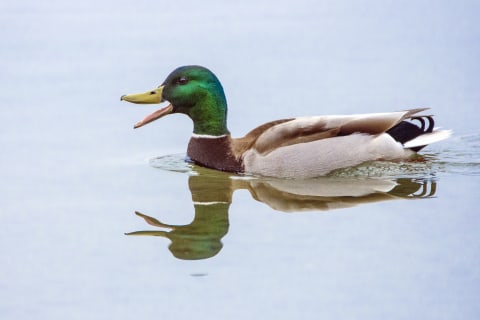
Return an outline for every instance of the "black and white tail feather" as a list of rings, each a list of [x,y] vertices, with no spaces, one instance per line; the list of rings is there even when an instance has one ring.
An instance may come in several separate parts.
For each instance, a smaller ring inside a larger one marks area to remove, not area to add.
[[[451,130],[440,130],[439,128],[435,128],[435,123],[432,115],[418,115],[420,116],[415,116],[401,122],[390,129],[386,132],[390,135],[397,141],[401,143],[407,149],[418,152],[429,144],[446,139],[452,135]],[[415,124],[415,120],[419,122],[419,125]]]

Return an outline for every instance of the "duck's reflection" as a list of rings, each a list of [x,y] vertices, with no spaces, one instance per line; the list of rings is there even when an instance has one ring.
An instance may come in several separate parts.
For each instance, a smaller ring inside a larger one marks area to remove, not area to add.
[[[414,199],[431,197],[435,195],[436,189],[436,181],[406,178],[387,180],[383,179],[327,177],[308,180],[296,180],[244,178],[221,172],[195,167],[197,174],[189,177],[189,185],[195,210],[195,215],[193,221],[186,225],[173,225],[167,224],[140,212],[135,212],[149,224],[162,230],[128,232],[127,235],[137,235],[160,236],[170,239],[171,243],[169,249],[176,258],[189,260],[204,259],[215,256],[222,248],[221,239],[227,234],[229,226],[228,212],[234,190],[247,189],[254,199],[264,203],[276,210],[285,212],[320,211],[349,207],[374,202],[398,199]]]

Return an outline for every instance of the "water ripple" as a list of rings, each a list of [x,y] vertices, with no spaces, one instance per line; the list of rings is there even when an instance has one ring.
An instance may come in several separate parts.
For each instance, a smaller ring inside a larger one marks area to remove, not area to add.
[[[155,157],[149,160],[149,163],[152,167],[168,171],[179,172],[191,174],[194,174],[193,168],[193,164],[186,159],[188,159],[185,154],[172,154],[170,155],[166,155]]]

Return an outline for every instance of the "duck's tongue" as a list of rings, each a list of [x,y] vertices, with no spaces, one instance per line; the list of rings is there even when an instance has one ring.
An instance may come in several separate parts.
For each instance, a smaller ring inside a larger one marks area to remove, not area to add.
[[[154,112],[146,117],[142,120],[138,122],[134,125],[134,129],[138,128],[142,126],[160,118],[172,112],[173,108],[172,104],[170,104],[165,107]]]

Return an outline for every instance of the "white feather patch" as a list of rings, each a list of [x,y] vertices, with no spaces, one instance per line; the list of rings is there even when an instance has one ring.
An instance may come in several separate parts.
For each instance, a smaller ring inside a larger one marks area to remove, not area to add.
[[[213,139],[222,138],[227,136],[226,134],[217,136],[204,134],[200,134],[192,133],[192,138],[202,138]]]
[[[322,176],[334,170],[354,166],[367,161],[382,159],[384,160],[403,159],[411,156],[412,152],[404,147],[389,135],[385,133],[379,135],[355,134],[314,141],[281,147],[266,155],[262,155],[253,150],[248,150],[244,153],[243,157],[246,173],[259,174],[258,175],[292,178],[309,178]]]
[[[436,130],[430,133],[423,134],[405,143],[404,146],[406,148],[410,148],[423,146],[436,142],[444,140],[450,137],[453,131],[449,130]]]
[[[218,201],[208,202],[203,202],[193,201],[194,205],[204,205],[206,206],[220,204],[229,204],[229,202]]]

